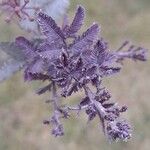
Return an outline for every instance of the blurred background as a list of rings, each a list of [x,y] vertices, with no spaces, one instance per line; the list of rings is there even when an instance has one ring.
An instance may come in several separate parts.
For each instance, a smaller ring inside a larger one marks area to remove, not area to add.
[[[107,150],[150,150],[150,72],[150,60],[145,63],[126,61],[124,65],[124,69],[118,75],[105,80],[104,85],[111,91],[114,100],[121,104],[127,104],[129,108],[124,117],[126,117],[133,126],[133,138],[128,142],[121,142],[109,144],[102,132],[98,119],[87,125],[87,118],[83,115],[71,117],[71,119],[64,122],[65,132],[65,136],[60,138],[53,137],[50,132],[50,127],[44,126],[42,123],[43,119],[49,117],[50,111],[50,107],[43,102],[48,98],[48,95],[44,96],[36,96],[35,91],[42,84],[37,82],[25,83],[22,76],[23,72],[18,73],[8,80],[0,84],[0,150],[57,150],[100,150],[98,149]],[[86,20],[83,30],[96,20],[101,26],[101,36],[105,38],[110,44],[110,49],[114,50],[117,49],[124,40],[130,40],[133,44],[146,47],[146,48],[150,49],[150,0],[71,0],[71,4],[68,13],[71,19],[74,15],[77,3],[83,5],[86,9]],[[10,41],[14,40],[16,36],[24,33],[14,25],[8,26],[1,18],[0,23],[0,41]],[[75,102],[79,100],[81,94],[70,97],[71,101]]]

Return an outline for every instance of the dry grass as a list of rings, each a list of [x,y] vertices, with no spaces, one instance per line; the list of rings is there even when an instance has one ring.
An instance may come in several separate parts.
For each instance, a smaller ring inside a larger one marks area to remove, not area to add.
[[[19,73],[4,83],[1,83],[0,88],[0,150],[22,150],[26,149],[31,150],[46,150],[50,149],[63,150],[89,150],[93,149],[96,150],[100,149],[107,150],[127,150],[125,149],[134,150],[149,150],[150,144],[149,140],[150,138],[150,104],[149,100],[150,94],[150,77],[149,79],[150,71],[150,61],[143,63],[126,62],[125,66],[120,75],[106,80],[104,84],[106,85],[113,94],[113,98],[122,104],[126,104],[129,106],[129,110],[126,115],[129,121],[134,125],[133,138],[130,142],[124,143],[120,142],[118,143],[108,144],[108,143],[103,135],[101,130],[99,130],[97,120],[93,123],[86,125],[86,117],[81,115],[78,119],[76,116],[69,121],[65,122],[66,135],[62,138],[56,139],[50,135],[50,129],[42,124],[42,120],[49,115],[49,108],[45,105],[43,100],[46,99],[46,96],[38,96],[34,94],[34,89],[36,89],[40,83],[36,83],[28,84],[23,82],[22,75]],[[80,0],[72,1],[70,12],[70,16],[72,16],[76,6],[79,3],[86,7],[87,11],[87,16],[85,26],[87,27],[92,22],[96,20],[101,24],[102,34],[112,44],[111,48],[115,49],[117,45],[126,39],[129,39],[136,44],[143,45],[148,48],[150,48],[150,8],[149,10],[150,0],[84,0]],[[6,40],[13,39],[15,34],[17,35],[15,27],[9,27],[8,31],[5,24],[0,24],[0,33],[1,35],[0,40]],[[75,101],[81,95],[72,97]]]

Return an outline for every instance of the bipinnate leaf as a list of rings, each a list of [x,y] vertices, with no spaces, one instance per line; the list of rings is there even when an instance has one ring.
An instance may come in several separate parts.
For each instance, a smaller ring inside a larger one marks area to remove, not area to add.
[[[88,49],[90,49],[90,45],[91,47],[96,40],[97,40],[99,31],[100,30],[98,24],[93,24],[87,31],[83,33],[81,37],[80,37],[76,40],[75,40],[70,49],[71,49],[72,53],[77,54],[81,53]]]
[[[76,13],[72,23],[69,28],[68,31],[67,35],[68,34],[69,35],[73,35],[78,32],[78,29],[79,31],[81,27],[82,27],[85,15],[84,11],[85,13],[85,11],[83,7],[79,6]]]
[[[35,51],[32,43],[25,38],[20,36],[21,37],[16,38],[16,41],[15,42],[17,46],[21,48],[21,49],[24,53],[27,58],[30,57],[34,57],[35,56],[35,52],[33,51]]]
[[[41,12],[38,14],[38,16],[37,21],[41,29],[41,31],[46,37],[49,42],[52,43],[57,41],[58,42],[63,42],[64,35],[63,34],[61,30],[57,25],[53,19],[49,16]]]

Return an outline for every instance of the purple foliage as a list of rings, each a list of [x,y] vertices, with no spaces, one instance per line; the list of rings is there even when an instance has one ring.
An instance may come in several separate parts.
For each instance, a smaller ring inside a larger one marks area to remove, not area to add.
[[[79,31],[83,24],[85,15],[84,10],[85,9],[81,7],[81,6],[79,6],[76,13],[71,25],[69,25],[71,26],[67,25],[63,28],[65,29],[64,34],[66,34],[67,37],[71,37],[76,35],[75,34]]]
[[[109,50],[108,44],[101,38],[98,37],[100,30],[98,25],[94,24],[86,31],[81,35],[77,35],[78,30],[80,29],[83,23],[84,15],[84,10],[80,5],[76,13],[75,17],[71,25],[67,25],[62,28],[58,27],[54,20],[52,18],[41,12],[37,15],[37,21],[43,34],[45,38],[40,40],[38,44],[37,43],[35,47],[34,41],[29,41],[21,36],[16,39],[16,44],[23,49],[24,52],[27,57],[27,64],[25,70],[25,80],[38,80],[47,81],[50,83],[45,87],[40,89],[37,93],[40,94],[51,91],[51,95],[52,97],[50,101],[53,106],[54,111],[52,117],[44,122],[44,124],[52,124],[53,128],[51,133],[56,136],[60,136],[64,134],[63,127],[61,120],[63,118],[68,119],[71,111],[78,111],[84,110],[88,117],[88,120],[91,121],[97,116],[100,120],[104,134],[108,137],[109,140],[119,140],[117,139],[125,140],[130,139],[131,135],[131,128],[126,121],[121,119],[121,114],[127,110],[126,106],[119,107],[117,103],[111,101],[111,96],[108,90],[102,86],[102,82],[103,78],[113,75],[121,70],[122,66],[122,61],[126,58],[134,60],[146,61],[146,50],[140,47],[136,48],[131,45],[127,51],[121,51],[128,43],[127,41],[115,52]],[[85,95],[77,106],[73,107],[67,106],[62,106],[60,96],[65,97],[72,95],[74,93],[82,90],[84,91]],[[71,44],[68,42],[70,39],[74,41]],[[92,85],[97,90],[92,90]]]

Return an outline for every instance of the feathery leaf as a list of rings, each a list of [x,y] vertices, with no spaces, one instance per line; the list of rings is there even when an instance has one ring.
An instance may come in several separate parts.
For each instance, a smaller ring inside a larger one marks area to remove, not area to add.
[[[83,33],[81,37],[80,37],[76,40],[75,40],[70,49],[71,49],[72,53],[77,54],[79,54],[90,48],[97,39],[98,38],[99,28],[98,24],[93,24],[87,31]]]
[[[25,38],[23,37],[18,37],[17,39],[16,37],[16,42],[15,42],[17,46],[18,46],[23,49],[23,51],[25,55],[27,58],[30,57],[34,57],[36,55],[35,52],[34,48],[32,43]]]
[[[78,33],[78,29],[79,31],[81,27],[82,27],[84,19],[85,14],[84,11],[85,11],[83,7],[79,6],[76,13],[72,23],[69,28],[67,33],[68,35],[72,35],[76,33],[77,31]]]
[[[42,32],[46,37],[49,42],[52,43],[58,41],[56,42],[61,42],[62,44],[64,36],[61,30],[57,25],[53,19],[49,16],[41,12],[38,14],[38,18],[37,20]]]

